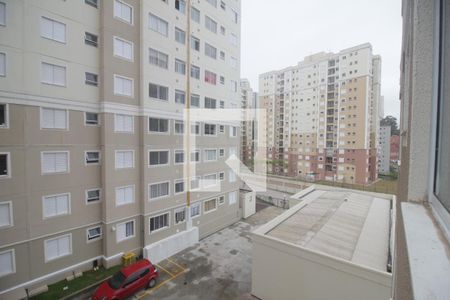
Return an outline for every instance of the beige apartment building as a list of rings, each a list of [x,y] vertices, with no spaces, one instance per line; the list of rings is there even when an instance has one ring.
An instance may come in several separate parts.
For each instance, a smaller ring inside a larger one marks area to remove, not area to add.
[[[259,101],[262,108],[267,108],[268,171],[275,174],[307,179],[336,181],[350,183],[366,184],[377,179],[377,151],[378,139],[381,60],[380,56],[374,55],[370,44],[363,44],[335,53],[318,53],[307,57],[295,66],[259,75]]]
[[[257,124],[256,120],[257,98],[257,93],[253,91],[249,81],[246,79],[240,79],[241,101],[241,107],[243,110],[241,130],[241,161],[248,167],[252,168],[254,163],[254,158],[256,149],[257,141]]]
[[[185,128],[183,111],[189,101],[192,108],[221,109],[239,107],[240,53],[240,0],[221,0],[194,1],[170,0],[153,1],[123,0],[45,1],[0,0],[0,298],[17,298],[44,284],[90,268],[95,264],[112,265],[119,263],[123,253],[131,251],[152,259],[154,248],[167,256],[174,252],[173,244],[184,246],[201,238],[240,219],[239,198],[239,180],[224,162],[229,155],[238,153],[240,144],[238,124],[208,121],[192,124],[190,131],[196,138],[196,147],[186,156],[183,144]],[[196,177],[187,176],[184,170],[188,160],[196,171]],[[187,190],[192,190],[190,207],[187,207]]]

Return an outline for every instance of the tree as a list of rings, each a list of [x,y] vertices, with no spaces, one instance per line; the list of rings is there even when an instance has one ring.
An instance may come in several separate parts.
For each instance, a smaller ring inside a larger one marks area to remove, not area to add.
[[[388,115],[390,116],[387,116],[380,121],[380,125],[383,126],[390,126],[391,128],[391,135],[400,135],[400,132],[398,126],[397,120],[395,117]]]

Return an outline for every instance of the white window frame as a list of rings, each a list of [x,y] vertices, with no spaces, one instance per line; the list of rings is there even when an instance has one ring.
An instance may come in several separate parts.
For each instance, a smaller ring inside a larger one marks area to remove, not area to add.
[[[196,202],[192,204],[191,205],[191,206],[189,210],[190,218],[193,219],[201,216],[202,214],[202,202]],[[198,211],[199,211],[198,215],[193,216],[192,213],[192,208],[194,207],[198,207]]]
[[[173,184],[174,191],[174,195],[178,195],[183,194],[187,192],[187,180],[185,178],[182,178],[174,180],[174,186]],[[183,184],[183,191],[181,192],[177,192],[176,189],[176,184],[182,182]]]
[[[134,204],[136,201],[136,192],[135,185],[133,184],[131,185],[121,186],[115,187],[114,192],[115,207],[121,207],[127,205]],[[129,188],[132,187],[132,193],[133,195],[132,200],[131,202],[127,202],[125,203],[119,204],[117,200],[117,190],[122,189]]]
[[[4,70],[1,70],[0,68],[0,77],[6,77],[7,75],[7,64],[6,53],[4,52],[0,52],[0,56],[3,57],[4,61]]]
[[[86,241],[87,243],[91,243],[96,241],[104,239],[103,238],[103,230],[101,225],[97,225],[99,226],[94,226],[86,229]],[[96,228],[100,228],[100,232],[99,236],[97,236],[93,238],[89,239],[89,231]]]
[[[225,204],[225,195],[220,195],[219,197],[218,195],[218,200],[217,202],[219,206],[221,206]],[[220,199],[222,199],[222,203],[221,201]]]
[[[95,126],[97,127],[101,125],[100,118],[100,117],[99,113],[95,112],[85,112],[84,115],[84,125],[87,126]],[[89,113],[96,114],[97,116],[97,123],[95,124],[91,124],[87,123],[87,114]]]
[[[53,63],[41,61],[40,77],[40,81],[42,84],[60,87],[67,87],[67,66],[63,65],[58,65]],[[43,65],[49,65],[53,67],[58,67],[64,69],[64,84],[59,84],[54,82],[44,81],[43,76]]]
[[[187,161],[184,149],[174,149],[173,153],[173,157],[174,165],[183,165],[186,161],[187,163]],[[179,163],[181,162],[176,162],[176,154],[179,154],[181,152],[183,155],[183,162]]]
[[[197,176],[195,177],[190,179],[189,185],[191,193],[193,191],[195,191],[201,190],[201,184],[202,180],[201,176]],[[197,180],[198,182],[198,186],[197,188],[193,188],[192,186],[192,182],[193,180]]]
[[[67,24],[64,23],[51,18],[46,16],[41,16],[40,21],[41,21],[40,26],[40,36],[45,39],[53,41],[64,44],[68,43],[67,42]],[[53,34],[50,38],[50,36],[44,36],[43,33],[43,20],[45,19],[53,23],[58,23],[64,26],[64,40],[60,40],[55,38]]]
[[[214,162],[218,161],[219,153],[218,155],[218,150],[215,148],[206,148],[204,149],[203,150],[203,162]],[[206,151],[211,151],[214,150],[216,154],[216,159],[212,160],[210,160],[207,158]]]
[[[101,151],[99,150],[87,150],[84,152],[85,160],[85,165],[87,166],[91,166],[100,165],[101,163]],[[90,153],[98,153],[98,162],[92,163],[88,163],[87,158],[87,154]]]
[[[117,133],[123,133],[134,134],[134,117],[133,115],[121,114],[114,114],[114,132]],[[118,130],[116,125],[117,123],[117,117],[120,116],[131,117],[132,123],[132,131],[124,131]]]
[[[134,169],[135,167],[135,150],[131,149],[117,149],[119,150],[115,150],[114,162],[115,170],[121,170]],[[116,160],[118,151],[119,152],[132,152],[132,167],[125,167],[121,168],[117,167]]]
[[[14,226],[13,206],[12,201],[2,201],[4,202],[0,202],[0,205],[8,205],[9,209],[9,224],[7,225],[0,226],[0,230],[2,229],[9,228]]]
[[[234,192],[229,192],[228,195],[228,204],[231,205],[236,205],[234,204],[238,203],[239,197],[239,195],[237,191],[232,191]],[[235,196],[234,202],[232,203],[231,204],[230,197],[231,194],[234,194]]]
[[[209,123],[203,123],[203,136],[210,137],[215,137],[217,136],[218,126],[217,124]],[[215,130],[215,134],[206,134],[205,126],[207,125],[213,125],[217,126],[214,128],[216,128]]]
[[[134,98],[134,79],[132,78],[120,75],[114,74],[113,77],[113,91],[114,95],[119,96],[125,97]],[[116,78],[118,78],[131,81],[131,95],[126,94],[117,92],[116,89],[115,84]]]
[[[148,26],[149,29],[163,36],[168,37],[169,33],[169,22],[156,15],[152,13],[149,13]],[[158,22],[157,27],[158,28],[152,28],[151,25],[151,18],[152,16],[156,18]],[[166,28],[166,32],[161,32],[161,28],[160,23],[164,23]]]
[[[58,150],[60,151],[41,151],[41,175],[45,175],[62,174],[66,174],[70,173],[70,151]],[[63,172],[44,172],[43,164],[44,160],[43,161],[44,155],[44,154],[48,153],[67,153],[67,171]]]
[[[113,36],[113,56],[117,58],[122,59],[126,61],[134,62],[134,43],[123,38],[117,36]],[[131,56],[130,58],[119,54],[119,53],[116,52],[116,49],[115,44],[116,40],[122,42],[126,44],[130,44],[131,46]]]
[[[154,135],[169,135],[171,131],[171,120],[167,118],[163,118],[150,116],[148,118],[148,133]],[[150,128],[150,119],[165,120],[167,120],[167,131],[151,131]]]
[[[13,177],[12,176],[11,163],[11,153],[9,152],[0,152],[1,155],[6,155],[7,157],[7,162],[6,160],[7,166],[7,174],[5,175],[0,175],[0,179],[4,179]]]
[[[2,104],[5,108],[5,123],[4,125],[0,125],[0,129],[9,129],[9,104],[7,103],[0,103],[1,106]]]
[[[171,153],[170,149],[151,149],[153,150],[148,150],[148,157],[147,155],[148,161],[148,167],[150,168],[154,168],[168,166],[170,165],[170,159]],[[164,152],[167,151],[168,153],[168,160],[166,164],[164,164],[150,165],[150,152]]]
[[[135,219],[131,219],[133,220],[129,220],[122,222],[118,223],[115,225],[116,231],[116,243],[124,242],[125,241],[134,238],[136,235],[136,223]],[[131,221],[133,224],[133,234],[132,236],[124,237],[124,238],[119,240],[117,234],[117,227],[120,225],[125,224],[126,227],[126,223],[130,223]]]
[[[85,204],[88,205],[89,205],[101,202],[102,200],[102,190],[99,188],[91,188],[93,189],[89,189],[85,190]],[[88,192],[92,191],[96,191],[98,190],[99,192],[99,199],[94,201],[89,202],[88,199]]]
[[[71,215],[71,193],[59,193],[61,194],[46,195],[42,196],[42,212],[43,220],[56,218],[58,217]],[[46,216],[45,213],[45,200],[50,197],[54,197],[63,196],[63,195],[67,195],[68,203],[68,208],[67,213],[53,215],[51,216]]]
[[[165,230],[171,227],[171,222],[170,220],[171,216],[171,212],[169,211],[167,212],[161,213],[157,215],[150,216],[148,220],[149,224],[148,222],[149,235],[154,234],[161,231]],[[168,225],[152,231],[150,230],[151,218],[155,218],[166,214],[168,214],[167,218],[168,222]]]
[[[176,208],[174,210],[174,225],[178,225],[186,222],[188,210],[186,206],[182,207]],[[184,220],[179,222],[176,221],[176,214],[180,212],[181,212],[184,211]]]
[[[170,197],[171,195],[171,190],[170,188],[171,184],[170,180],[166,180],[168,181],[153,182],[148,184],[148,197],[149,201],[153,201],[161,199]],[[154,185],[162,184],[164,183],[168,183],[168,194],[163,196],[159,196],[154,198],[151,198],[151,186]]]
[[[7,249],[9,250],[1,251],[0,250],[0,254],[4,254],[5,253],[10,252],[12,253],[11,257],[12,261],[12,271],[7,273],[1,274],[0,272],[0,278],[16,273],[16,269],[15,254],[15,249]]]
[[[115,0],[113,4],[113,14],[114,18],[120,21],[133,26],[134,24],[134,10],[133,6],[123,1],[119,0]],[[120,16],[116,15],[115,10],[115,6],[116,2],[121,3],[119,4],[127,6],[131,9],[130,16],[130,21],[127,20]]]
[[[44,240],[44,249],[45,263],[62,258],[73,254],[72,243],[72,234],[70,233],[62,235],[52,238]],[[46,242],[58,239],[68,236],[70,237],[69,242],[69,248],[70,252],[66,254],[52,258],[47,258],[47,255]]]
[[[2,1],[1,3],[0,1],[0,5],[3,5],[4,8],[2,17],[4,21],[2,22],[0,22],[0,26],[6,26],[7,21],[6,20],[6,12],[7,8],[6,7],[6,3]]]
[[[60,109],[45,107],[40,107],[40,129],[43,130],[69,130],[69,111],[66,109]],[[53,110],[65,111],[66,115],[66,124],[65,128],[46,127],[44,127],[44,121],[43,123],[44,117],[44,109]]]
[[[186,128],[185,129],[185,124],[184,120],[174,120],[174,135],[184,135]],[[177,124],[180,125],[181,123],[183,130],[183,131],[184,132],[180,133],[176,131]]]
[[[204,200],[203,203],[203,214],[205,215],[215,211],[218,209],[218,199],[216,198],[209,198],[211,199]],[[214,209],[207,211],[205,209],[205,203],[209,201],[211,201],[214,200],[216,204]]]
[[[220,182],[218,178],[218,174],[216,173],[212,173],[208,174],[204,174],[202,180],[202,188],[206,188],[205,189],[209,188],[214,187]],[[210,180],[205,178],[212,175],[215,175],[216,177],[216,182],[213,184],[207,185],[207,180]]]
[[[235,172],[233,171],[235,170],[229,170],[229,175],[228,173],[229,177],[228,175],[229,179],[229,183],[233,183],[237,181],[237,176]]]

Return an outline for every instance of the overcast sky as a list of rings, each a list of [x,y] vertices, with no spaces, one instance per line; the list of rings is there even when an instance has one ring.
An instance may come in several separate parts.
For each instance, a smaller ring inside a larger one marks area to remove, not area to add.
[[[258,76],[262,73],[294,65],[308,55],[323,51],[334,52],[360,44],[368,42],[372,44],[374,54],[379,54],[382,58],[382,93],[385,99],[385,115],[399,116],[399,89],[401,38],[401,0],[242,0],[242,36],[241,77],[249,79],[254,90],[258,91]]]

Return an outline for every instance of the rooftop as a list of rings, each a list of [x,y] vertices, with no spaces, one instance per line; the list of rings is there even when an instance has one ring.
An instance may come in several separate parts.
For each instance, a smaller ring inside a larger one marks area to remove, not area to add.
[[[385,272],[389,263],[389,249],[391,226],[391,203],[394,196],[321,186],[313,186],[293,196],[302,201],[269,224],[263,235],[296,245],[300,247],[354,263],[358,265]]]

